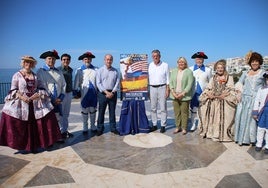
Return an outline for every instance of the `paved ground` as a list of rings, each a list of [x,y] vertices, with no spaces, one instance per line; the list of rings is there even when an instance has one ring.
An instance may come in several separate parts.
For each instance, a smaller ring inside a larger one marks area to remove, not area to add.
[[[70,118],[70,132],[74,133],[74,137],[66,140],[65,144],[56,144],[48,150],[35,154],[23,154],[7,147],[0,147],[0,187],[105,187],[200,187],[268,187],[268,156],[261,152],[257,154],[251,146],[239,146],[234,143],[220,143],[205,139],[200,138],[197,131],[186,135],[178,134],[172,134],[174,127],[174,118],[172,104],[170,100],[168,103],[168,121],[167,132],[164,134],[159,133],[159,129],[153,133],[122,136],[118,136],[110,133],[107,125],[103,135],[98,137],[91,133],[87,135],[82,135],[82,125],[79,102],[75,100],[73,100]],[[117,111],[117,122],[119,121],[121,106],[119,101]],[[149,103],[146,101],[146,113],[150,120]],[[108,120],[108,116],[106,116],[106,123]]]

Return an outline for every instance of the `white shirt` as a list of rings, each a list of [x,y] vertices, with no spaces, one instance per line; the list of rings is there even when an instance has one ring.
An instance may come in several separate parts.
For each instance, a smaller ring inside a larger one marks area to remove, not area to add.
[[[74,85],[74,89],[77,90],[78,90],[79,87],[81,91],[84,88],[88,88],[89,86],[89,82],[91,82],[94,86],[96,89],[96,68],[93,69],[89,68],[83,70],[80,68],[78,68],[75,75]]]
[[[156,63],[152,62],[149,64],[148,75],[149,73],[149,85],[160,85],[165,84],[169,85],[169,68],[167,63],[160,61],[160,63],[156,65],[154,64]]]
[[[74,90],[80,90],[81,92],[81,100],[83,99],[86,94],[91,83],[94,87],[96,90],[96,72],[97,68],[96,67],[90,68],[84,68],[86,69],[79,67],[81,68],[78,68],[75,75],[74,86]]]
[[[268,96],[268,87],[266,86],[267,87],[263,87],[259,88],[256,96],[253,108],[254,111],[258,111],[258,113],[261,111],[264,106]]]
[[[212,76],[212,70],[210,68],[206,67],[205,68],[205,72],[202,70],[198,69],[194,70],[194,66],[191,66],[189,69],[193,71],[193,74],[195,78],[195,86],[197,85],[197,81],[198,82],[203,92],[204,90],[209,82],[209,81]]]
[[[61,71],[57,70],[45,70],[42,68],[40,68],[37,72],[37,76],[41,82],[43,82],[44,85],[46,90],[51,94],[53,94],[54,90],[54,87],[56,87],[58,98],[60,94],[65,94],[66,83],[63,75]]]

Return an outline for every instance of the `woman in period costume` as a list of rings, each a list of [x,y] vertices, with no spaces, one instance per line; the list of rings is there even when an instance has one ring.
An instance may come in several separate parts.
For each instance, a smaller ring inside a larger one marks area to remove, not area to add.
[[[261,69],[261,65],[263,64],[263,59],[262,55],[256,52],[249,52],[246,57],[246,59],[251,68],[249,71],[243,73],[240,78],[238,83],[236,84],[241,93],[241,100],[237,107],[235,122],[235,142],[239,144],[240,146],[244,144],[245,146],[250,144],[255,145],[256,141],[257,130],[257,126],[256,122],[252,116],[252,112],[255,98],[258,90],[260,88],[264,85],[264,77],[263,79],[264,70]]]
[[[61,138],[60,132],[56,117],[53,111],[53,107],[48,96],[47,91],[43,89],[42,83],[37,79],[36,75],[32,70],[35,66],[37,62],[32,56],[23,56],[21,63],[22,69],[14,74],[12,78],[11,88],[5,99],[5,103],[2,112],[0,127],[0,145],[10,147],[14,149],[27,151],[28,152],[37,152],[39,148],[46,148],[52,145]]]
[[[215,75],[211,78],[209,83],[207,87],[201,95],[199,99],[200,101],[200,106],[198,111],[200,119],[200,135],[204,138],[209,138],[215,141],[233,141],[233,130],[237,100],[234,84],[233,77],[228,74],[226,70],[226,60],[220,60],[216,62],[214,67]]]

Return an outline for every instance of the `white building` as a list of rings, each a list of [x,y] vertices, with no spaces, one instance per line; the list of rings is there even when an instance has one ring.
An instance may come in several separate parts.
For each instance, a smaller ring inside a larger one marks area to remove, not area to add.
[[[245,63],[245,59],[240,57],[235,57],[233,58],[228,58],[226,59],[227,63],[227,71],[231,74],[237,74],[244,70],[249,70],[250,66]]]
[[[263,59],[263,63],[262,67],[264,70],[268,70],[268,56],[264,56]]]
[[[228,73],[234,75],[239,75],[241,72],[242,71],[251,69],[249,65],[245,63],[245,58],[243,57],[234,57],[232,58],[227,58],[226,61],[227,64],[226,67]],[[268,56],[263,56],[263,65],[260,67],[263,68],[264,70],[268,70]],[[206,66],[211,68],[213,71],[214,74],[214,66],[216,62],[210,62],[212,63],[207,63]]]

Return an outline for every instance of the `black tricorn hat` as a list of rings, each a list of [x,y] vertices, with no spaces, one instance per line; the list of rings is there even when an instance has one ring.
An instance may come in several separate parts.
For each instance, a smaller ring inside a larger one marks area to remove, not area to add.
[[[47,51],[41,54],[40,57],[41,59],[45,59],[47,57],[53,57],[57,59],[61,59],[60,58],[57,51],[55,50],[51,51]]]
[[[193,54],[191,58],[193,59],[198,58],[208,59],[207,54],[206,56],[204,52],[195,52],[197,53]]]
[[[84,55],[79,56],[78,60],[83,60],[85,58],[95,58],[95,57],[91,52],[87,52],[83,54]]]

